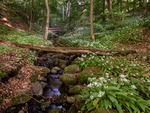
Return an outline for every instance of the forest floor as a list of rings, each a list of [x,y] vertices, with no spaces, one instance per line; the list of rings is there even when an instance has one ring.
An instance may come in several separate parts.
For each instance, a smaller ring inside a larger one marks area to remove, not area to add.
[[[28,62],[30,62],[27,57],[23,57],[25,54],[26,56],[27,52],[31,53],[30,52],[29,50],[20,48],[10,44],[9,42],[0,42],[0,46],[13,48],[13,50],[0,52],[0,63],[1,67],[3,65],[8,69],[6,70],[13,71],[14,69],[14,67],[21,67],[20,71],[18,72],[17,76],[12,77],[10,78],[2,84],[0,86],[0,97],[4,96],[3,100],[4,100],[0,107],[0,109],[4,110],[5,109],[9,106],[11,105],[10,102],[11,98],[18,94],[17,91],[25,89],[23,90],[26,90],[31,89],[32,85],[32,84],[29,79],[32,76],[30,75],[34,75],[36,69],[41,70],[41,68],[40,67],[31,65],[30,63],[26,64]],[[127,57],[136,58],[134,57],[139,57],[138,62],[145,63],[150,63],[150,31],[149,29],[143,32],[144,36],[142,40],[138,43],[134,44],[120,44],[121,49],[125,48],[127,49],[136,50],[137,52],[138,53],[130,54],[128,56],[124,56],[124,58]],[[54,45],[60,45],[59,43],[66,45],[66,43],[61,42],[63,41],[59,41]],[[146,76],[150,76],[150,71],[147,72],[149,73],[146,73]],[[16,50],[21,51],[21,52],[16,53]],[[20,53],[21,57],[18,57],[17,54],[19,55]],[[150,70],[150,67],[147,67],[147,69]],[[146,58],[144,59],[142,58],[146,56]],[[19,78],[22,76],[23,76],[23,78]],[[20,59],[19,61],[17,60]],[[40,75],[39,78],[40,80]]]
[[[29,49],[25,49],[12,45],[8,42],[0,42],[0,68],[4,69],[0,74],[4,74],[4,72],[13,73],[17,74],[16,75],[16,76],[9,77],[11,78],[6,77],[3,82],[0,82],[0,103],[1,103],[0,108],[0,112],[3,111],[11,105],[11,101],[10,103],[11,98],[18,94],[19,90],[27,90],[31,89],[32,85],[31,80],[30,82],[30,77],[35,74],[35,70],[42,70],[42,68],[38,66],[34,66],[33,63],[35,59],[36,55],[31,51]],[[126,44],[120,43],[119,46],[122,51],[124,49],[129,50],[135,50],[138,52],[137,53],[126,55],[128,56],[116,56],[119,58],[123,58],[127,59],[127,57],[131,58],[136,59],[136,63],[142,64],[146,63],[146,69],[144,70],[148,71],[143,75],[150,77],[150,29],[144,29],[146,30],[141,30],[142,35],[143,33],[143,38],[140,42],[133,44],[128,43]],[[33,31],[30,31],[27,25],[23,24],[19,24],[21,23],[16,20],[12,22],[12,18],[10,18],[10,15],[4,14],[2,14],[0,20],[0,25],[3,25],[8,27],[10,31],[7,31],[6,34],[12,31],[10,30],[16,28],[20,31],[23,31],[33,33]],[[53,43],[54,46],[70,47],[70,44],[61,40],[57,39],[55,40],[54,38]],[[1,33],[5,33],[5,31],[0,31],[0,35],[4,35]],[[38,79],[42,79],[41,76],[38,76]],[[20,71],[15,72],[15,70],[19,70]],[[4,101],[1,101],[2,97]],[[15,15],[11,15],[12,17]]]

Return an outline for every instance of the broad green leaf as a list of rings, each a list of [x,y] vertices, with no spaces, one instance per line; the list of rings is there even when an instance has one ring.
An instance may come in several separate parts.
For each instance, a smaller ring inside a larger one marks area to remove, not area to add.
[[[98,96],[98,93],[96,92],[94,93],[92,93],[92,95],[94,98]]]
[[[82,92],[86,94],[90,94],[89,93],[86,89],[83,89]]]
[[[128,106],[124,106],[126,109],[127,110],[131,113],[132,113],[132,111],[130,107]]]
[[[126,98],[127,94],[126,92],[125,92],[116,92],[117,95],[125,96]]]
[[[123,113],[122,107],[117,103],[115,101],[114,103],[116,107],[119,112],[119,113]]]
[[[126,101],[122,102],[126,104],[125,105],[129,107],[129,102]]]
[[[145,112],[145,107],[147,106],[143,105],[145,104],[139,103],[138,104],[143,111]]]
[[[112,108],[112,102],[111,104],[110,100],[106,99],[104,101],[105,109],[108,109],[108,106],[111,110]]]
[[[106,89],[109,91],[110,90],[114,90],[118,91],[120,89],[118,87],[110,86]]]
[[[96,98],[93,102],[93,106],[95,109],[97,105],[100,100],[100,98]]]
[[[136,107],[135,106],[135,105],[131,103],[130,102],[130,106],[134,111],[135,113],[139,111],[141,111]]]
[[[89,99],[86,99],[85,104],[89,103],[91,101],[90,97]]]
[[[116,92],[110,91],[108,91],[108,94],[114,96],[116,99]]]
[[[85,106],[86,105],[82,106],[81,111],[84,111],[85,110]]]
[[[88,108],[88,111],[90,111],[94,109],[96,109],[92,106]]]
[[[113,104],[114,102],[118,103],[117,99],[110,95],[108,95],[108,97],[111,101]]]

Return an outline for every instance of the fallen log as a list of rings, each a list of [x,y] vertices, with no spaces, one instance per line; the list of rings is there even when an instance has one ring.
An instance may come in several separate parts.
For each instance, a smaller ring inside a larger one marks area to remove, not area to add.
[[[90,54],[105,55],[124,55],[136,53],[136,51],[132,50],[114,50],[108,49],[108,50],[93,48],[84,48],[68,47],[52,47],[54,46],[50,47],[46,46],[41,46],[29,44],[20,44],[17,42],[8,41],[12,44],[13,44],[18,47],[32,49],[37,50],[50,52],[63,53],[83,53],[81,54],[86,53]],[[6,41],[4,40],[0,40],[0,42]]]

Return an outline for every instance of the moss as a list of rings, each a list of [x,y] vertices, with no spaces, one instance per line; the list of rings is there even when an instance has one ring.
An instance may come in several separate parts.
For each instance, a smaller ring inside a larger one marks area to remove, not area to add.
[[[4,78],[9,76],[9,73],[7,71],[0,68],[0,81]]]
[[[0,105],[3,101],[3,98],[1,96],[0,99]]]
[[[71,64],[78,64],[78,62],[81,61],[77,58],[75,58]]]
[[[79,66],[75,64],[71,65],[65,68],[64,73],[76,73],[80,71]]]
[[[99,71],[101,70],[97,67],[88,67],[86,68],[81,72],[79,76],[79,80],[81,83],[82,84],[87,84],[87,81],[90,76],[91,78],[97,76],[93,74],[97,72],[98,71]]]
[[[69,89],[69,93],[74,94],[79,94],[81,92],[82,88],[82,86],[78,85],[75,86]]]
[[[69,113],[76,113],[81,110],[82,106],[85,104],[84,101],[77,101],[73,104],[72,104],[68,112]]]
[[[23,104],[30,100],[31,98],[32,97],[28,97],[24,95],[18,95],[14,97],[11,99],[11,105],[14,105]]]
[[[54,108],[53,110],[48,113],[62,113],[60,108]]]
[[[37,75],[34,75],[29,78],[32,83],[35,83],[38,79]]]
[[[61,75],[59,78],[59,80],[60,80],[66,85],[75,85],[77,83],[77,79],[76,75],[72,74],[63,74],[65,75]]]
[[[51,70],[46,67],[42,67],[44,68],[40,71],[43,72],[39,75],[43,76],[47,76],[47,73],[51,72],[49,71]]]
[[[67,61],[59,59],[59,67],[63,69],[66,67]]]
[[[33,70],[35,71],[35,75],[38,75],[39,74],[39,70],[37,69]]]

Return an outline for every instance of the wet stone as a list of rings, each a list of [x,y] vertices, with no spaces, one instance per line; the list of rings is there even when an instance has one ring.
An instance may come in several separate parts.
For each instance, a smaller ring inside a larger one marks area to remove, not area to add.
[[[75,85],[77,82],[77,78],[75,74],[64,74],[60,76],[59,79],[60,80],[66,85]]]
[[[71,104],[75,102],[75,97],[71,96],[72,97],[67,97],[67,102]]]
[[[62,70],[58,67],[54,67],[53,69],[52,67],[51,73],[55,74],[60,70]]]
[[[43,93],[43,88],[41,84],[40,84],[38,80],[36,83],[35,81],[33,88],[32,87],[33,93],[34,95],[41,96]]]

